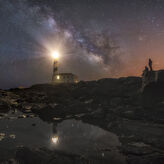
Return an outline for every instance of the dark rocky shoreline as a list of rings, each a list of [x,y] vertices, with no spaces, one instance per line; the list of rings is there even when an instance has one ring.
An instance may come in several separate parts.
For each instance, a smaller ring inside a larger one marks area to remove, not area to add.
[[[19,110],[24,113],[28,114],[32,113],[38,116],[44,121],[57,124],[66,119],[76,119],[97,126],[114,133],[118,136],[121,143],[119,150],[126,160],[122,163],[135,164],[164,164],[164,94],[162,89],[160,86],[161,93],[159,89],[153,96],[154,88],[151,92],[152,87],[147,87],[144,92],[141,92],[142,79],[138,77],[126,77],[128,78],[110,79],[102,79],[97,81],[83,82],[79,82],[78,84],[62,85],[53,85],[47,84],[35,85],[29,88],[21,89],[11,89],[6,91],[0,90],[0,113],[6,113],[10,111]],[[39,150],[32,150],[28,148],[22,148],[17,151],[15,159],[13,162],[17,159],[21,163],[40,163],[66,163],[96,163],[96,161],[78,156],[74,155],[66,154],[63,152],[48,152],[51,151],[42,148]],[[154,98],[158,98],[159,99],[153,103]]]

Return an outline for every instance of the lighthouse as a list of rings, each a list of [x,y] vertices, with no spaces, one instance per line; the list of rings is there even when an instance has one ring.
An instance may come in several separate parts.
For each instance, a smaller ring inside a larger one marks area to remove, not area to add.
[[[52,56],[53,56],[54,61],[53,68],[52,83],[53,84],[58,84],[65,83],[63,84],[73,83],[77,83],[78,81],[78,77],[72,73],[59,73],[58,68],[59,53],[57,52],[53,52]]]
[[[58,65],[59,53],[56,51],[52,53],[52,56],[54,60],[53,66],[53,70],[52,81],[54,80],[54,77],[56,77],[58,73]]]

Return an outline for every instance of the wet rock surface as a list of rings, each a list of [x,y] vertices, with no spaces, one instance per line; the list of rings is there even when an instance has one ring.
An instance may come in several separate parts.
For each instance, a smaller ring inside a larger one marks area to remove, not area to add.
[[[24,147],[23,148],[19,148],[16,153],[16,160],[20,163],[28,164],[33,163],[37,163],[41,164],[50,163],[56,164],[57,163],[61,164],[66,163],[70,164],[75,163],[83,164],[87,164],[89,162],[86,159],[78,155],[74,154],[69,154],[64,152],[58,151],[49,151],[49,150],[44,148],[38,149],[31,149]]]
[[[138,77],[127,77],[129,78],[109,79],[102,79],[97,81],[85,82],[79,82],[78,84],[66,85],[51,85],[47,84],[41,85],[36,85],[26,89],[14,89],[6,91],[0,91],[0,118],[10,111],[14,112],[16,110],[23,112],[28,117],[37,116],[47,123],[60,124],[63,120],[72,119],[80,120],[86,123],[97,126],[118,136],[121,145],[117,147],[120,154],[121,153],[124,158],[120,158],[119,162],[115,160],[111,161],[114,163],[143,164],[149,164],[147,163],[157,164],[164,163],[164,98],[164,94],[160,92],[158,101],[149,106],[145,105],[142,101],[147,101],[144,96],[153,92],[146,88],[145,92],[141,92],[141,86],[142,80]],[[95,161],[95,157],[84,157],[81,155],[76,153],[72,154],[61,151],[54,150],[50,150],[46,148],[33,148],[23,147],[17,149],[15,156],[11,158],[13,162],[28,163],[104,163],[108,163],[108,160],[102,160],[98,158]],[[111,156],[110,151],[112,150],[105,148],[102,153],[102,156]],[[37,124],[31,122],[31,126],[37,127]],[[153,101],[153,97],[149,97],[149,101]],[[158,97],[158,93],[154,94]]]

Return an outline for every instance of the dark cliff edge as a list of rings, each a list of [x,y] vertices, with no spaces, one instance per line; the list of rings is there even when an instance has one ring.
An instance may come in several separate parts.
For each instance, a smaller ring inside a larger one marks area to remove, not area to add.
[[[157,164],[164,163],[164,91],[164,87],[163,83],[154,84],[152,83],[146,87],[143,92],[141,91],[142,83],[142,79],[139,77],[126,77],[128,78],[110,79],[102,79],[95,81],[84,82],[82,81],[77,84],[62,85],[55,85],[45,84],[35,85],[29,88],[21,89],[11,89],[6,91],[0,90],[0,112],[7,112],[11,110],[17,109],[25,113],[30,111],[38,116],[43,120],[47,122],[53,122],[57,124],[63,120],[73,118],[94,125],[98,126],[106,130],[114,133],[118,136],[121,143],[119,150],[125,156],[127,164],[149,164],[147,163]],[[36,154],[36,152],[28,149],[27,153]],[[86,159],[82,163],[90,162]],[[38,160],[42,157],[38,155]],[[76,158],[80,161],[80,157]],[[63,155],[60,152],[60,157]],[[38,150],[37,154],[39,154]]]

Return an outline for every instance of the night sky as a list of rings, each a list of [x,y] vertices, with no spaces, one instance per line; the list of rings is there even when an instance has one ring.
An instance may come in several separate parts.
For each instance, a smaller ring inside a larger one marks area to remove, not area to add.
[[[61,53],[60,64],[60,72],[71,72],[77,74],[81,80],[92,80],[107,77],[134,76],[140,75],[149,57],[151,57],[154,63],[154,69],[159,69],[164,68],[164,0],[0,0],[0,88],[8,88],[20,86],[28,86],[37,83],[49,82],[51,80],[53,60],[50,55],[50,51],[57,50]]]

